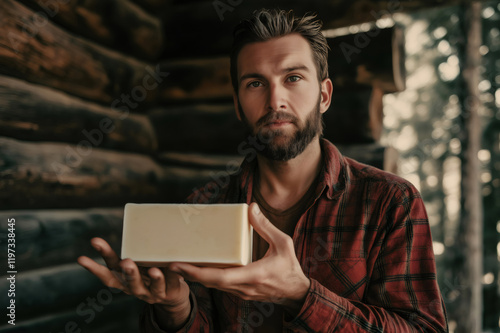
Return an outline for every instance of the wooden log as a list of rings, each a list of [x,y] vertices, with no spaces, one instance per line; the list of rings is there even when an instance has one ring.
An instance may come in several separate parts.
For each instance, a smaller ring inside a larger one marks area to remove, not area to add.
[[[199,60],[172,60],[155,66],[114,52],[88,41],[73,36],[46,20],[41,28],[36,23],[37,14],[13,0],[6,0],[0,3],[0,29],[8,33],[0,34],[0,74],[5,74],[50,87],[55,88],[76,96],[102,103],[125,112],[140,111],[155,103],[173,103],[192,99],[205,100],[222,99],[231,100],[232,92],[228,71],[229,65],[228,58],[203,59]],[[58,61],[53,61],[56,54]]]
[[[324,23],[324,29],[335,28],[374,21],[385,15],[389,15],[399,12],[409,12],[433,7],[459,4],[460,0],[437,0],[427,1],[415,0],[403,1],[381,0],[355,0],[351,1],[315,0],[306,1],[298,0],[276,0],[271,3],[265,0],[244,1],[240,0],[233,1],[223,0],[206,0],[202,1],[176,2],[171,10],[173,17],[166,23],[167,39],[168,45],[165,52],[165,57],[171,57],[192,56],[197,54],[216,55],[229,55],[232,39],[233,27],[242,19],[249,17],[253,11],[262,8],[270,8],[293,9],[299,16],[309,12],[317,12],[319,17]]]
[[[232,95],[233,91],[229,71],[229,57],[217,57],[212,58],[181,60],[171,60],[160,63],[160,71],[169,73],[169,77],[162,87],[159,98],[162,104],[186,101],[192,103],[193,99],[198,101],[209,100],[217,100],[232,101]]]
[[[123,297],[118,300],[101,307],[96,303],[100,311],[94,310],[94,317],[91,316],[91,312],[88,308],[82,309],[88,312],[83,316],[76,313],[76,308],[69,310],[65,307],[59,311],[42,316],[20,321],[16,320],[16,325],[1,325],[0,330],[4,333],[30,333],[51,332],[55,333],[78,332],[107,333],[111,332],[130,333],[136,333],[139,323],[139,317],[145,303],[130,297]],[[81,301],[86,302],[83,298]],[[91,298],[97,295],[92,295]]]
[[[163,29],[160,19],[144,11],[137,5],[127,0],[77,1],[79,0],[59,1],[49,1],[19,0],[24,4],[28,6],[41,15],[48,17],[68,30],[76,34],[90,39],[110,48],[148,60],[157,60],[163,49],[164,40]]]
[[[168,153],[162,153],[157,156],[157,159],[163,163],[168,165],[185,167],[190,168],[197,168],[219,170],[227,169],[228,166],[240,165],[244,158],[244,156],[238,155],[214,155],[190,153],[166,152]]]
[[[61,90],[76,96],[113,106],[123,108],[123,96],[128,96],[130,108],[136,109],[139,101],[142,105],[154,100],[160,83],[164,81],[168,73],[157,72],[154,66],[117,53],[90,42],[71,35],[43,17],[17,2],[10,0],[5,0],[0,3],[0,30],[5,32],[0,35],[0,73],[24,79],[31,82],[41,84]]]
[[[325,126],[324,133],[324,137],[336,144],[346,145],[361,144],[367,144],[379,142],[383,128],[383,99],[384,91],[377,85],[372,87],[364,88],[338,94],[334,94],[332,104],[329,109],[323,116]],[[397,166],[393,166],[389,169],[393,170]]]
[[[67,144],[43,143],[28,143],[6,138],[0,138],[0,209],[30,209],[110,207],[121,206],[128,202],[182,202],[196,188],[202,186],[211,179],[213,171],[175,167],[161,166],[148,156],[129,153],[120,153],[82,145],[75,146]]]
[[[37,85],[30,84],[24,81],[0,75],[0,131],[3,135],[22,140],[37,141],[52,141],[76,144],[83,142],[89,142],[98,147],[137,152],[150,153],[157,149],[157,144],[153,129],[149,120],[146,116],[132,114],[118,110],[114,110],[81,100],[56,90]]]
[[[327,112],[323,116],[325,125],[324,132],[324,137],[336,144],[367,144],[375,142],[370,126],[370,116],[369,112],[370,104],[370,99],[372,92],[372,88],[366,88],[362,90],[347,92],[342,92],[342,94],[334,94],[332,104]]]
[[[151,111],[148,115],[157,134],[158,146],[160,151],[194,152],[218,154],[236,154],[238,146],[245,138],[245,126],[236,118],[233,104],[220,104],[214,105],[200,104],[183,107],[173,107],[166,109],[156,109]]]
[[[142,7],[146,10],[152,14],[160,17],[164,19],[171,17],[171,12],[172,4],[173,0],[133,0],[136,4]]]
[[[104,286],[101,281],[75,262],[71,264],[61,265],[24,272],[19,270],[15,278],[16,294],[15,300],[16,308],[16,321],[23,321],[71,309],[81,316],[81,321],[89,319],[92,299],[95,304],[103,309],[114,301],[124,300],[131,297],[121,291]],[[10,282],[5,275],[0,278],[0,287],[5,291],[9,290]],[[1,298],[7,299],[6,293]],[[94,310],[94,317],[98,314]]]
[[[343,90],[351,91],[359,86],[377,86],[386,93],[404,91],[406,77],[405,66],[404,35],[401,28],[394,26],[386,29],[373,28],[364,32],[327,38],[330,49],[328,61],[330,76],[334,84],[336,91]]]
[[[90,245],[90,239],[94,237],[101,237],[107,240],[115,251],[120,254],[123,214],[123,207],[108,209],[71,210],[33,210],[11,211],[0,211],[0,225],[3,230],[7,230],[8,220],[15,219],[16,241],[16,267],[24,272],[39,268],[75,262],[78,257],[82,255],[94,257],[98,254]],[[0,253],[0,260],[7,263],[7,251]]]
[[[365,144],[343,145],[335,145],[344,156],[357,160],[362,163],[367,164],[392,173],[397,174],[397,168],[398,152],[392,147],[386,147],[374,142],[373,144]]]

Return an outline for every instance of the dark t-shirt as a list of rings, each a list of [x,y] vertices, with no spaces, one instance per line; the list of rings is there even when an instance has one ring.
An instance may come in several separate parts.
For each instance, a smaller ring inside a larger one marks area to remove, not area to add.
[[[292,237],[297,223],[299,219],[306,209],[311,206],[312,202],[315,198],[315,192],[318,182],[317,176],[307,191],[300,200],[292,206],[284,210],[277,210],[267,204],[260,192],[258,173],[256,173],[256,177],[253,188],[252,195],[252,201],[257,202],[263,214],[272,224],[285,233]],[[281,306],[275,305],[275,311],[268,317],[264,317],[264,323],[255,331],[261,333],[270,333],[281,332],[283,328],[282,322],[283,318],[283,310]],[[254,229],[253,240],[253,262],[262,258],[268,250],[269,245]]]

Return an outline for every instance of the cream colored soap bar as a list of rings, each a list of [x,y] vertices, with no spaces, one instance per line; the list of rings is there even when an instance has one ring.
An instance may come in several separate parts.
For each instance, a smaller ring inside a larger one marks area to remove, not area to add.
[[[130,204],[125,205],[121,258],[129,258],[143,266],[163,266],[169,262],[187,262],[201,266],[211,266],[222,267],[240,265],[245,265],[251,262],[252,254],[252,228],[248,221],[248,204],[215,204],[211,205],[191,204]]]

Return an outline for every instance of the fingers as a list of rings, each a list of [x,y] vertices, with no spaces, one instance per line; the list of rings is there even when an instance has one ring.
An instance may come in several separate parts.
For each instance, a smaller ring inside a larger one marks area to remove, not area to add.
[[[185,294],[189,295],[189,288],[178,274],[165,270],[165,276],[163,271],[158,268],[149,268],[143,267],[139,268],[133,260],[129,259],[121,260],[105,240],[98,238],[93,238],[91,241],[92,246],[100,253],[106,263],[106,267],[87,257],[83,256],[77,259],[78,263],[100,279],[103,284],[109,287],[119,289],[130,295],[134,296],[151,304],[158,303],[166,304],[174,300],[175,304],[180,303],[179,299],[186,300]]]
[[[153,267],[148,270],[148,273],[151,279],[151,284],[149,287],[151,293],[161,298],[165,297],[166,291],[166,284],[165,277],[163,273],[159,268]]]
[[[200,283],[207,287],[212,288],[220,289],[220,290],[229,288],[238,285],[252,274],[252,271],[247,268],[249,266],[243,267],[233,267],[225,269],[223,268],[199,267],[185,263],[175,263],[170,266],[170,269],[174,272],[179,274],[187,280]]]
[[[124,282],[129,292],[140,299],[144,299],[150,296],[150,292],[145,286],[144,282],[138,267],[131,259],[125,259],[120,262],[121,269],[124,273],[125,282]]]
[[[93,260],[84,256],[82,256],[77,259],[78,263],[90,272],[99,278],[103,284],[110,287],[118,289],[123,290],[126,289],[119,279],[112,273],[108,267],[99,264]]]
[[[249,207],[249,220],[255,230],[264,240],[270,244],[270,247],[280,248],[285,245],[287,241],[290,237],[274,226],[264,215],[260,210],[258,204],[254,202]]]
[[[111,247],[104,239],[96,237],[96,238],[91,239],[91,245],[98,251],[105,261],[107,266],[111,269],[116,270],[120,270],[120,259]]]

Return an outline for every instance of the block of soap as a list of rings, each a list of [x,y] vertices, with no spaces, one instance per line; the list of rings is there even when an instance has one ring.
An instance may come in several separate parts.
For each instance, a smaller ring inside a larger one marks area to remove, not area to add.
[[[186,262],[200,266],[225,267],[246,265],[252,261],[252,240],[253,230],[248,220],[248,204],[242,204],[135,204],[129,203],[125,205],[121,257],[131,259],[141,266],[164,266],[170,262]]]

